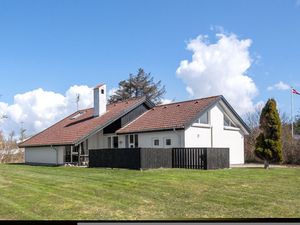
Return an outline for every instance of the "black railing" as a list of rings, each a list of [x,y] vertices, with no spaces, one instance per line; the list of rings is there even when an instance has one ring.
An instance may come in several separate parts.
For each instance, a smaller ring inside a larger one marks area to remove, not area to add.
[[[178,168],[197,169],[205,169],[206,162],[206,158],[205,156],[206,152],[204,148],[173,148],[172,155],[172,167],[174,168]]]

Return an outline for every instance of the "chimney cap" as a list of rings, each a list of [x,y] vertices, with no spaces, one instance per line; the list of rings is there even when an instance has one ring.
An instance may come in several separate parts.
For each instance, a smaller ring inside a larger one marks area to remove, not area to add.
[[[95,89],[98,89],[103,86],[106,85],[102,83],[97,85],[93,88]]]

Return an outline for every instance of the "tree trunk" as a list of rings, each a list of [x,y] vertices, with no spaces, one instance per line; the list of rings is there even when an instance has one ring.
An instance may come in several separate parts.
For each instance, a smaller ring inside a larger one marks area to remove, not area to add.
[[[269,161],[268,160],[264,160],[264,167],[265,169],[269,169]]]

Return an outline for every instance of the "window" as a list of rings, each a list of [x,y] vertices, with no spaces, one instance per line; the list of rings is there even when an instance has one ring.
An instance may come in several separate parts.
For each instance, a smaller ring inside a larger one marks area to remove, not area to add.
[[[138,136],[139,135],[135,134],[135,148],[138,148]]]
[[[138,134],[133,135],[133,134],[129,135],[126,135],[125,140],[126,148],[138,148]]]
[[[85,114],[85,111],[81,111],[75,115],[74,116],[70,118],[70,120],[74,120],[78,118],[82,115]]]
[[[104,89],[101,89],[101,94],[104,94]]]
[[[197,123],[205,124],[209,124],[209,115],[208,111],[206,112],[202,115],[201,116],[196,122]]]
[[[228,116],[224,115],[224,126],[232,127],[236,127],[234,123],[230,120]]]
[[[224,115],[224,126],[230,126],[230,122],[229,118]]]
[[[156,146],[159,146],[159,139],[154,139],[153,143],[155,147]]]
[[[133,143],[134,143],[134,135],[130,135],[130,144]]]
[[[70,163],[71,161],[71,146],[66,146],[65,149],[65,161],[66,163]]]
[[[118,136],[114,136],[113,139],[113,148],[118,148]]]
[[[118,148],[119,146],[119,142],[118,144],[119,139],[118,141],[118,136],[111,136],[107,138],[108,142],[108,148]]]
[[[172,139],[166,139],[166,146],[171,146],[172,145],[171,140]]]

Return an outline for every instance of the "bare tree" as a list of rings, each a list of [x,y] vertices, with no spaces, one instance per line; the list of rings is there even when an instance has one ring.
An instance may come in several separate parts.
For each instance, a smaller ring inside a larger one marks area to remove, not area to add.
[[[23,126],[24,122],[22,120],[21,124],[20,133],[19,141],[24,141],[26,138],[26,130]]]
[[[259,106],[255,108],[254,112],[250,112],[245,115],[245,119],[244,117],[246,123],[250,129],[250,133],[249,135],[245,137],[245,161],[248,162],[260,162],[260,160],[256,157],[254,153],[256,140],[259,134],[259,126],[260,114],[262,109],[263,108]]]

